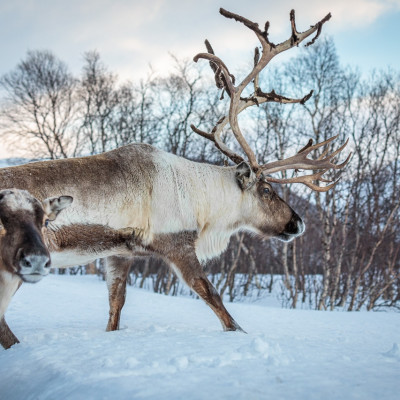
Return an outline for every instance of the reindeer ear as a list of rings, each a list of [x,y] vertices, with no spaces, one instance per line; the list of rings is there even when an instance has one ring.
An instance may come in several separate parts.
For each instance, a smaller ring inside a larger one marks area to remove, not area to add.
[[[249,164],[243,161],[236,167],[236,178],[238,182],[238,183],[242,190],[246,190],[250,188],[253,184],[255,182],[256,176],[249,165]]]
[[[52,197],[48,198],[43,201],[43,207],[45,212],[48,216],[49,220],[54,221],[59,213],[64,209],[68,207],[73,201],[73,197],[69,196],[61,196],[59,197]]]

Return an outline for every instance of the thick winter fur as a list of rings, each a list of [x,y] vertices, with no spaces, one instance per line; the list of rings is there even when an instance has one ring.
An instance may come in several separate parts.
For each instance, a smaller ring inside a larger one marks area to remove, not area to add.
[[[241,190],[236,174],[236,167],[221,167],[193,162],[156,149],[152,146],[140,144],[126,146],[110,152],[90,157],[32,163],[20,166],[0,169],[0,187],[15,187],[28,190],[38,199],[67,193],[75,199],[73,205],[49,226],[55,231],[65,226],[94,224],[108,226],[115,229],[133,227],[139,231],[143,242],[149,245],[157,234],[195,231],[198,235],[195,247],[199,260],[206,260],[220,254],[226,247],[232,233],[240,229],[247,229],[263,235],[277,236],[283,232],[292,215],[293,211],[272,192],[271,198],[263,204],[257,191],[263,183],[256,184],[251,190]]]
[[[129,227],[134,227],[136,243],[169,260],[179,274],[216,312],[219,317],[224,314],[223,329],[234,329],[237,324],[229,320],[218,301],[210,304],[212,290],[209,282],[206,290],[200,279],[207,279],[198,272],[201,268],[200,264],[224,251],[232,234],[239,230],[248,230],[266,237],[279,237],[286,241],[302,233],[305,226],[292,209],[277,196],[268,183],[261,179],[252,182],[253,174],[246,163],[237,167],[222,167],[193,162],[167,153],[145,144],[133,144],[103,154],[90,157],[33,163],[21,166],[0,169],[0,187],[15,187],[28,190],[38,199],[67,193],[74,197],[74,203],[58,217],[57,221],[50,223],[49,228],[59,239],[55,246],[50,248],[54,267],[61,267],[75,263],[83,264],[93,259],[93,248],[98,247],[90,238],[90,233],[84,234],[79,230],[88,225],[96,225],[118,230]],[[179,253],[178,257],[174,251],[185,232],[190,232],[191,239],[187,254]],[[97,256],[116,255],[114,247],[98,251]]]

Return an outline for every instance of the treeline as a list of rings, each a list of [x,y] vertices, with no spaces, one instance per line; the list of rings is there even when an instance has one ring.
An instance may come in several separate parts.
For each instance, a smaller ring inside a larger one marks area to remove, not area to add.
[[[277,187],[283,197],[305,220],[307,227],[305,235],[290,243],[265,241],[240,233],[234,236],[227,251],[207,266],[212,280],[219,290],[233,300],[252,293],[262,294],[279,284],[279,296],[283,305],[289,307],[305,306],[320,309],[370,310],[385,307],[400,307],[400,171],[400,75],[395,70],[375,71],[365,78],[356,70],[340,65],[332,40],[324,39],[274,70],[268,70],[260,85],[264,91],[274,90],[282,95],[300,98],[313,89],[313,96],[304,105],[262,104],[240,118],[242,130],[251,143],[261,163],[290,156],[306,144],[309,138],[319,142],[338,135],[340,144],[350,137],[348,149],[354,153],[337,186],[327,193],[313,192],[301,185]],[[146,142],[178,155],[196,160],[221,164],[227,160],[209,143],[192,132],[190,123],[208,132],[227,110],[227,104],[215,87],[210,71],[200,69],[191,61],[175,60],[176,69],[167,76],[148,75],[147,79],[136,82],[121,82],[102,62],[97,52],[86,53],[80,77],[72,76],[66,64],[50,52],[33,51],[0,81],[2,91],[1,126],[4,137],[27,149],[33,157],[55,158],[94,154],[133,142]],[[177,279],[163,261],[152,259],[137,259],[132,266],[132,280],[143,286],[147,278],[152,279],[154,291],[175,294],[179,292]],[[230,133],[225,132],[225,141],[239,153]]]

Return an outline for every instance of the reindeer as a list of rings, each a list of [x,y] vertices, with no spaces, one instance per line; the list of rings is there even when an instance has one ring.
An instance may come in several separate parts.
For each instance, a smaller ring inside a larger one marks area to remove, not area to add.
[[[5,311],[12,296],[22,283],[37,283],[50,272],[51,265],[50,252],[55,255],[59,248],[76,248],[79,244],[84,243],[92,254],[92,260],[97,258],[98,253],[107,249],[116,253],[130,255],[134,244],[134,232],[132,228],[126,228],[117,230],[101,225],[85,225],[75,234],[65,234],[65,230],[61,228],[55,233],[49,226],[50,222],[55,221],[60,212],[71,205],[73,198],[69,196],[51,197],[46,199],[41,203],[27,191],[13,188],[0,191],[0,329],[0,340],[5,349],[19,341],[7,327],[4,318]]]
[[[49,273],[51,265],[49,252],[45,243],[43,234],[50,220],[54,221],[59,213],[71,204],[73,199],[69,196],[64,196],[47,198],[41,203],[28,192],[24,190],[14,189],[0,190],[0,313],[0,334],[2,345],[7,348],[18,340],[7,327],[4,318],[4,313],[13,294],[23,282],[36,283]]]
[[[274,237],[284,241],[289,241],[302,234],[305,228],[303,221],[274,191],[271,183],[302,183],[316,191],[328,191],[336,182],[321,187],[318,182],[328,182],[323,177],[324,172],[344,168],[350,156],[342,163],[337,165],[334,160],[348,142],[330,154],[328,146],[335,138],[313,145],[311,141],[294,156],[262,165],[258,164],[255,155],[238,126],[238,114],[250,106],[273,101],[284,103],[303,103],[311,97],[312,92],[300,99],[291,99],[272,92],[264,93],[258,85],[260,73],[274,56],[297,45],[315,32],[315,36],[308,44],[314,43],[321,31],[322,25],[330,19],[330,14],[302,34],[296,30],[294,10],[290,14],[292,33],[289,39],[277,45],[268,40],[268,22],[263,31],[252,21],[222,9],[220,13],[224,16],[241,22],[255,33],[262,45],[262,55],[256,49],[253,69],[236,87],[234,77],[220,58],[216,56],[210,44],[206,40],[207,52],[198,54],[193,60],[208,59],[214,72],[217,87],[224,90],[230,98],[229,114],[219,120],[210,134],[192,126],[193,131],[213,142],[213,144],[236,165],[224,167],[190,161],[165,152],[145,144],[132,144],[96,156],[33,163],[21,166],[0,169],[0,187],[13,186],[29,190],[39,198],[58,195],[62,192],[69,192],[75,199],[74,204],[50,225],[58,243],[56,251],[50,250],[54,266],[83,264],[93,257],[90,248],[95,244],[70,240],[88,225],[96,224],[114,229],[133,227],[135,232],[134,251],[162,257],[169,263],[180,278],[210,306],[220,320],[224,331],[243,330],[225,308],[219,295],[205,274],[203,266],[206,261],[219,255],[225,250],[232,234],[241,230],[250,231],[264,238]],[[119,257],[109,257],[107,261],[107,283],[109,291],[110,313],[107,330],[118,330],[121,309],[124,303],[129,264]],[[248,160],[233,151],[221,140],[221,133],[228,124]],[[283,179],[269,175],[290,169],[313,170],[312,174]],[[107,248],[98,252],[98,257],[116,255],[114,249]],[[254,93],[248,97],[242,97],[243,91],[253,81]],[[61,232],[73,245],[66,248],[59,239]],[[311,153],[319,153],[315,158],[308,157]]]

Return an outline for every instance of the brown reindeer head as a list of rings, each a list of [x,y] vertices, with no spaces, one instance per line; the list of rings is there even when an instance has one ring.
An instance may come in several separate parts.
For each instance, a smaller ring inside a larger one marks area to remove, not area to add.
[[[6,189],[0,191],[0,254],[1,258],[0,263],[10,272],[19,275],[23,281],[33,283],[38,282],[41,278],[49,273],[51,264],[50,260],[50,256],[44,241],[43,234],[49,221],[54,220],[61,210],[69,206],[72,202],[72,197],[68,196],[64,196],[48,198],[41,203],[28,192],[24,190],[14,189]]]
[[[305,228],[305,224],[292,208],[278,195],[266,178],[262,175],[258,178],[248,163],[242,162],[236,168],[236,178],[239,186],[243,193],[244,199],[249,199],[248,203],[250,212],[248,219],[248,223],[249,229],[265,237],[275,237],[283,241],[290,241],[304,232]]]
[[[246,77],[239,84],[235,85],[235,78],[221,59],[215,55],[210,43],[206,40],[207,53],[199,53],[194,58],[195,63],[200,59],[208,60],[215,76],[216,86],[228,95],[230,99],[229,114],[219,120],[210,133],[205,132],[191,125],[194,132],[212,141],[220,151],[237,164],[236,175],[240,188],[248,196],[255,198],[259,205],[259,210],[249,223],[250,228],[254,228],[259,233],[269,237],[273,236],[285,241],[290,240],[304,232],[305,226],[301,219],[276,193],[271,187],[270,182],[283,184],[288,183],[302,183],[314,190],[321,192],[329,190],[337,183],[326,180],[322,176],[329,170],[343,168],[349,161],[351,153],[343,163],[337,165],[334,161],[347,144],[347,141],[335,151],[330,153],[327,147],[337,136],[318,144],[313,145],[312,140],[295,155],[286,159],[275,161],[261,165],[257,161],[255,153],[250,147],[242,133],[238,123],[238,114],[250,106],[259,105],[266,102],[293,103],[303,104],[312,96],[312,91],[301,99],[292,99],[276,94],[273,90],[268,93],[262,91],[259,86],[259,75],[273,57],[282,52],[300,44],[303,40],[316,32],[315,36],[306,46],[313,44],[320,34],[323,24],[329,20],[331,15],[327,15],[305,32],[298,32],[296,27],[294,10],[290,14],[290,20],[292,33],[290,38],[279,44],[272,43],[268,37],[269,22],[266,22],[264,30],[259,29],[259,25],[239,15],[232,13],[221,8],[220,13],[225,17],[240,22],[255,33],[261,44],[262,54],[256,47],[254,58],[254,67]],[[239,145],[247,157],[247,161],[240,155],[234,152],[222,141],[221,134],[228,123]],[[291,169],[298,170],[313,170],[312,174],[280,179],[269,176],[274,173]],[[242,96],[243,91],[252,83],[254,88],[253,93],[247,97]],[[327,186],[319,186],[318,182],[329,182]],[[314,157],[307,158],[312,153]]]

